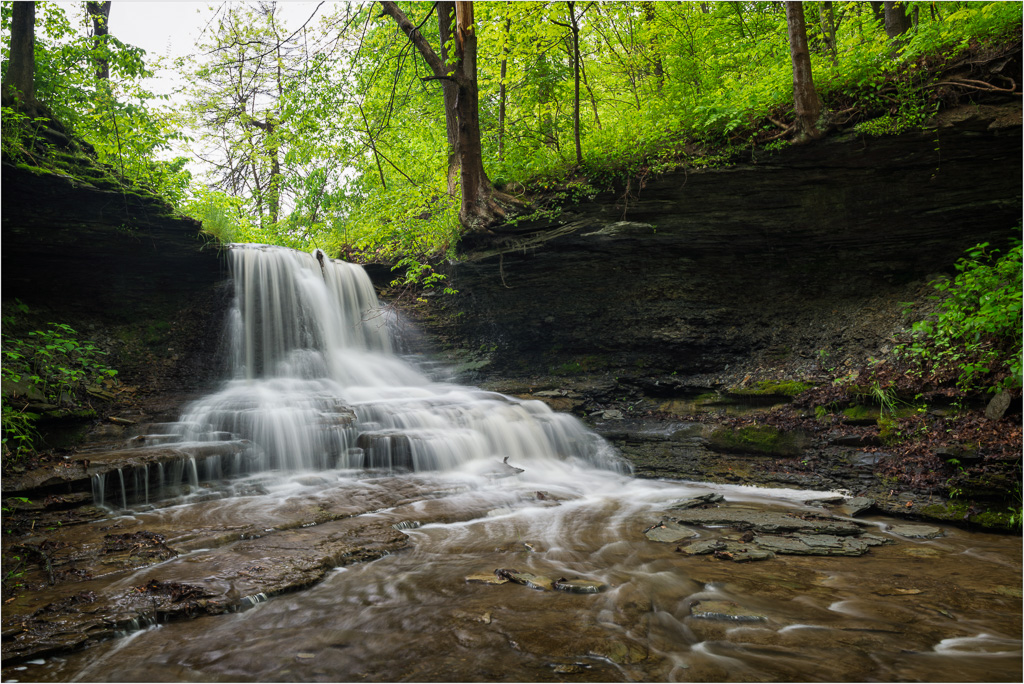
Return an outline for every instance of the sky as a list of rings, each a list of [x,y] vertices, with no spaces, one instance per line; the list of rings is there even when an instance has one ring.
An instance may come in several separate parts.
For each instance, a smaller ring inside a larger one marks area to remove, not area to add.
[[[128,0],[113,0],[109,17],[109,32],[123,42],[146,50],[146,62],[152,69],[156,56],[165,58],[155,77],[145,82],[145,87],[155,94],[172,96],[170,107],[183,104],[182,100],[173,96],[174,90],[182,84],[181,78],[170,68],[175,58],[187,56],[197,52],[196,44],[216,13],[215,9],[229,3],[214,2]],[[297,27],[307,20],[319,3],[302,0],[278,0],[278,10],[284,26]],[[190,156],[188,149],[175,149],[163,151],[158,156],[170,159],[183,154]],[[68,14],[81,11],[82,2],[60,2]],[[204,171],[202,163],[194,159],[188,166],[198,176]],[[325,2],[318,13],[319,17],[330,10],[331,2]]]
[[[214,15],[214,9],[228,3],[214,2],[128,0],[113,0],[109,20],[110,31],[121,41],[144,49],[147,53],[147,61],[156,56],[167,57],[169,65],[175,58],[194,54],[196,43]],[[296,27],[306,20],[319,3],[302,0],[279,1],[278,5],[281,18],[285,26]],[[154,82],[147,84],[157,94],[169,94],[178,81],[175,75],[164,70]],[[322,15],[331,3],[325,3],[318,14]]]

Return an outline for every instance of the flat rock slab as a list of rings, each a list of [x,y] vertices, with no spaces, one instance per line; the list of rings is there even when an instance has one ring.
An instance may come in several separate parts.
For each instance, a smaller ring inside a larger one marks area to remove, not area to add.
[[[138,628],[142,619],[163,621],[221,613],[248,605],[246,598],[258,595],[274,595],[315,584],[334,567],[376,559],[404,547],[408,538],[384,524],[361,524],[345,520],[310,528],[290,530],[256,540],[244,540],[215,549],[201,557],[183,556],[135,572],[131,587],[121,587],[108,576],[56,587],[48,592],[27,594],[5,607],[3,623],[3,657],[20,660],[68,650],[92,640],[108,638],[125,629]]]
[[[746,609],[733,601],[721,600],[701,600],[691,605],[691,617],[702,619],[754,622],[767,620],[767,616]]]
[[[802,535],[790,536],[760,535],[754,538],[756,543],[760,547],[781,555],[860,556],[867,552],[872,544],[867,540],[855,537],[840,537],[833,535]]]
[[[672,521],[664,521],[644,531],[644,535],[652,541],[668,543],[677,543],[686,539],[691,539],[697,537],[698,533],[692,529]]]
[[[930,539],[944,536],[944,532],[939,528],[927,525],[913,524],[897,524],[887,526],[887,531],[904,537],[913,538]]]
[[[679,523],[706,526],[725,526],[743,530],[750,529],[760,533],[771,534],[801,533],[810,534],[828,534],[847,536],[859,534],[862,530],[857,524],[828,516],[815,516],[797,517],[789,514],[751,509],[727,508],[695,509],[679,511],[673,511],[672,520]]]

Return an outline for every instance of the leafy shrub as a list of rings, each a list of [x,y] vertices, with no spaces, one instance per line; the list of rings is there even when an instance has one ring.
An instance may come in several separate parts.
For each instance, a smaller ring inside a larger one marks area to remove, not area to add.
[[[23,340],[4,335],[2,349],[3,364],[0,373],[5,381],[16,383],[27,382],[41,393],[47,402],[57,406],[68,407],[77,406],[89,386],[113,380],[118,372],[108,367],[100,359],[105,353],[91,341],[78,339],[77,332],[67,324],[51,323],[48,330],[30,332]],[[2,407],[2,439],[4,459],[17,458],[31,451],[33,442],[37,435],[33,426],[38,414],[27,411],[26,407],[18,408],[5,398]]]
[[[1013,246],[1004,255],[985,242],[972,248],[956,264],[958,274],[954,279],[937,281],[934,285],[939,303],[938,310],[934,316],[914,324],[911,341],[902,347],[903,354],[921,365],[924,370],[939,375],[955,375],[959,386],[966,390],[987,389],[992,392],[1022,386],[1022,248],[1018,239]]]

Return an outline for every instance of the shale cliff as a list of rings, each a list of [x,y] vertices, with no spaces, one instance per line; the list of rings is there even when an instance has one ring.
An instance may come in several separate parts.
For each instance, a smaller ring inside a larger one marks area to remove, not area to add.
[[[36,168],[4,159],[2,166],[2,291],[5,319],[4,334],[16,336],[49,326],[53,322],[71,325],[82,339],[94,340],[107,354],[106,364],[120,371],[119,412],[125,412],[128,399],[150,397],[170,407],[176,397],[210,382],[225,300],[216,285],[224,279],[223,264],[217,249],[203,240],[198,222],[175,215],[170,206],[142,191],[112,181],[111,174],[83,155],[68,156],[67,173]],[[114,404],[96,406],[100,413]]]
[[[883,333],[900,327],[900,302],[918,298],[929,276],[950,271],[965,248],[984,241],[1002,245],[1018,231],[1021,214],[1021,111],[1019,103],[1003,106],[971,106],[944,113],[935,130],[878,138],[850,135],[773,153],[758,151],[731,167],[676,173],[597,196],[566,211],[557,220],[526,225],[510,238],[480,240],[445,271],[457,295],[427,295],[427,305],[408,307],[414,317],[475,379],[588,374],[684,379],[706,386],[710,375],[729,383],[759,369],[808,367],[820,360],[847,365],[887,351]]]

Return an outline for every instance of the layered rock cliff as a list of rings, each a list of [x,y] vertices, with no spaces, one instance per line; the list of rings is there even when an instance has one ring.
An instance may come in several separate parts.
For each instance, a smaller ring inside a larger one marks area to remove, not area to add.
[[[48,171],[4,159],[2,166],[2,279],[6,334],[16,336],[57,322],[71,325],[83,339],[93,339],[107,353],[106,364],[120,371],[119,380],[135,397],[156,396],[166,392],[176,397],[210,383],[225,301],[216,286],[224,277],[222,260],[217,249],[202,238],[198,222],[175,215],[169,205],[143,192],[114,182],[84,156],[67,173]],[[170,409],[174,399],[158,399]]]
[[[935,130],[880,138],[851,135],[773,153],[756,152],[734,167],[669,174],[626,192],[618,189],[571,208],[556,221],[531,225],[510,239],[480,241],[446,272],[458,295],[428,295],[429,306],[410,309],[450,356],[477,370],[476,379],[554,374],[691,378],[696,384],[707,384],[709,374],[738,380],[756,368],[811,366],[816,362],[851,363],[888,350],[878,332],[901,327],[899,302],[919,298],[929,276],[949,271],[966,248],[982,241],[1003,244],[1018,231],[1021,214],[1021,136],[1019,103],[998,107],[974,106],[945,113]]]

